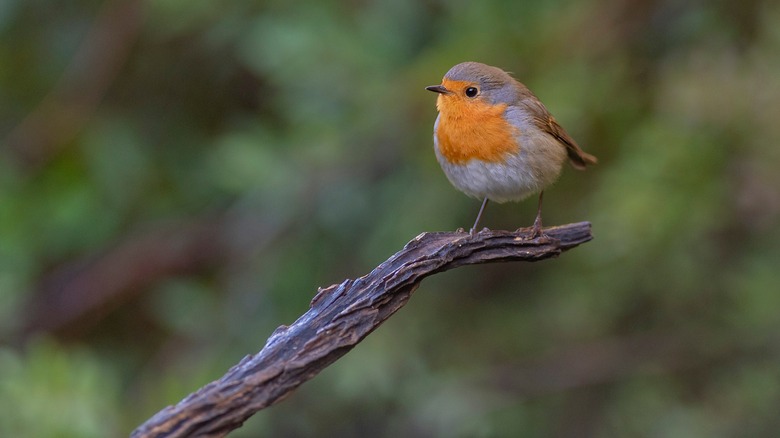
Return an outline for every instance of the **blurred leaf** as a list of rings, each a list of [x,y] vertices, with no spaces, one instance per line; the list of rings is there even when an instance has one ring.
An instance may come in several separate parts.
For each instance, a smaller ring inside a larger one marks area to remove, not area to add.
[[[50,341],[40,340],[28,344],[26,353],[22,356],[8,349],[0,350],[0,427],[3,436],[32,437],[98,437],[113,436],[119,433],[118,387],[115,377],[100,361],[87,351],[73,348],[66,350]]]

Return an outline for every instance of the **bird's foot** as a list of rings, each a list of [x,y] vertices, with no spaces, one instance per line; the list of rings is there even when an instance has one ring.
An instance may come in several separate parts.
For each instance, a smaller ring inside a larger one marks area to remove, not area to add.
[[[484,226],[481,230],[477,231],[476,228],[471,228],[469,232],[470,235],[473,236],[479,233],[487,231],[490,231],[489,228],[485,227]]]
[[[521,227],[516,230],[517,233],[523,234],[522,238],[523,240],[532,241],[535,243],[544,244],[554,242],[558,240],[546,234],[541,228],[529,227]]]
[[[552,243],[558,241],[558,240],[546,234],[543,229],[541,225],[541,221],[536,220],[532,227],[521,227],[515,231],[519,233],[525,234],[524,240],[533,241],[540,244]]]

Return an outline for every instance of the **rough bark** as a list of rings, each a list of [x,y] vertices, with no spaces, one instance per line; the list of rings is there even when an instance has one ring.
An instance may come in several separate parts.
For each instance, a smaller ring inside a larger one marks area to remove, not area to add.
[[[222,436],[237,428],[256,412],[285,398],[296,388],[345,354],[408,301],[412,293],[425,277],[464,265],[516,261],[536,261],[558,256],[561,252],[591,240],[590,223],[582,222],[544,229],[547,238],[528,240],[525,229],[514,232],[484,230],[474,235],[463,232],[445,232],[423,233],[411,241],[402,249],[365,276],[320,289],[311,302],[311,308],[290,326],[280,326],[272,335],[259,353],[247,356],[220,378],[191,394],[174,406],[167,407],[155,415],[133,432],[132,437],[151,437]]]

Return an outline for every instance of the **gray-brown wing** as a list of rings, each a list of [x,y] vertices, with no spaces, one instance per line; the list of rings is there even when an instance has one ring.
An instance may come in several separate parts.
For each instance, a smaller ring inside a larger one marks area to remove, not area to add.
[[[596,157],[583,151],[576,142],[557,122],[542,103],[536,98],[529,98],[524,100],[525,105],[533,115],[533,121],[535,125],[555,138],[566,148],[569,160],[573,167],[580,170],[584,170],[586,166],[596,164],[598,160]]]

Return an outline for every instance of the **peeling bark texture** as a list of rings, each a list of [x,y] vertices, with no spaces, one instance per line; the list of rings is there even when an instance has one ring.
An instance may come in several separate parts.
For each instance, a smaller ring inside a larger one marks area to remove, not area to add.
[[[365,276],[320,289],[311,302],[311,308],[290,326],[280,326],[272,335],[259,353],[247,356],[220,378],[191,394],[174,406],[170,406],[157,413],[132,433],[132,437],[182,437],[197,436],[220,437],[239,427],[255,413],[285,398],[296,388],[345,354],[408,301],[412,293],[425,277],[464,265],[516,261],[536,261],[558,256],[562,252],[592,239],[590,222],[582,222],[544,229],[545,237],[527,240],[529,230],[520,230],[513,232],[484,230],[473,235],[460,231],[423,233],[412,240],[401,250]]]

